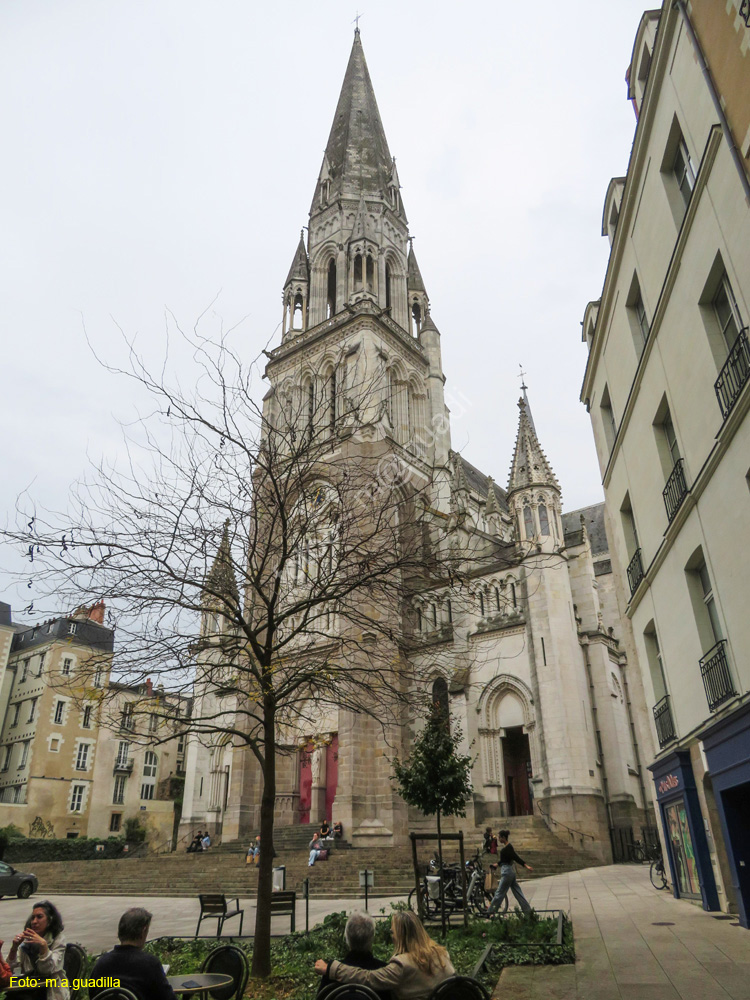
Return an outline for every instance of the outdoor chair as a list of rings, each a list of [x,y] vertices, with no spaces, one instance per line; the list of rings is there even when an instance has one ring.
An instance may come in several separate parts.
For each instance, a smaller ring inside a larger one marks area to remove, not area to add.
[[[241,949],[231,945],[218,947],[209,953],[201,968],[201,972],[207,974],[224,974],[232,977],[232,983],[226,986],[216,988],[209,991],[212,1000],[239,1000],[243,997],[249,976],[249,967],[246,955]]]
[[[86,951],[80,944],[74,943],[66,943],[63,965],[63,969],[66,977],[70,983],[82,977],[82,975],[86,960]],[[81,989],[70,989],[72,999],[83,995]]]
[[[489,994],[479,982],[471,977],[453,976],[439,984],[431,994],[429,1000],[490,1000]]]
[[[110,988],[112,989],[107,989],[97,995],[97,1000],[138,1000],[138,998],[129,990],[122,988]]]
[[[234,909],[228,910],[226,895],[222,894],[198,894],[201,908],[195,936],[198,936],[201,923],[203,919],[217,919],[217,925],[216,938],[220,937],[222,932],[224,923],[230,918],[239,915],[240,921],[239,936],[242,937],[242,928],[244,916],[244,910],[239,908],[239,897],[234,900]]]
[[[331,992],[326,994],[326,1000],[381,1000],[378,994],[368,987],[363,985],[355,984],[343,984]]]

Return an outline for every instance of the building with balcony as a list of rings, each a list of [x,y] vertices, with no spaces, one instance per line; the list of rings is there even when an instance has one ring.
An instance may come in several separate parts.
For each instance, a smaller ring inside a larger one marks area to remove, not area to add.
[[[637,121],[627,174],[609,182],[601,231],[612,247],[601,296],[585,308],[582,333],[589,352],[581,396],[591,416],[612,532],[612,560],[623,612],[631,621],[658,752],[650,763],[663,839],[676,894],[699,901],[705,908],[738,912],[745,927],[750,913],[750,624],[746,610],[750,585],[746,553],[750,532],[750,364],[750,9],[745,0],[670,2],[645,13],[638,28],[626,83]]]

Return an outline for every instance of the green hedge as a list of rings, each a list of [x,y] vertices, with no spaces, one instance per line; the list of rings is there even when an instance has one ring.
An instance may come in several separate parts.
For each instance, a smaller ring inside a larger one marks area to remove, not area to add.
[[[128,844],[120,838],[111,838],[104,841],[90,838],[60,839],[43,839],[27,838],[22,841],[10,842],[5,850],[4,861],[17,867],[33,862],[102,859],[139,856],[146,850],[143,844]],[[97,846],[103,846],[103,850],[97,851]]]

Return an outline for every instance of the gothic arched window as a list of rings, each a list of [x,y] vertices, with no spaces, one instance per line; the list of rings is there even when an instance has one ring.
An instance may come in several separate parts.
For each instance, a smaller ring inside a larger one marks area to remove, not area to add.
[[[546,505],[544,503],[540,503],[538,507],[538,511],[540,530],[541,536],[547,536],[550,534],[548,513]]]
[[[293,329],[301,330],[303,327],[303,300],[301,294],[298,293],[294,298],[294,302],[292,326]]]
[[[391,270],[390,265],[386,262],[385,269],[385,304],[387,310],[391,307]]]
[[[374,291],[374,262],[372,256],[368,253],[366,256],[366,281],[367,289],[370,293]]]
[[[304,419],[305,417],[305,430],[309,438],[314,437],[315,407],[315,391],[313,379],[309,378],[303,386],[303,405],[305,408]]]
[[[480,591],[478,597],[479,595],[479,599],[480,613],[481,617],[484,617],[485,613],[485,606],[484,595],[482,591]]]
[[[336,312],[336,295],[337,271],[335,259],[331,258],[328,266],[327,279],[327,293],[326,318],[330,318],[334,316]]]
[[[419,334],[421,327],[421,309],[418,302],[413,302],[411,311],[412,319],[412,334],[415,338]]]
[[[525,537],[528,539],[533,538],[534,532],[533,517],[531,508],[528,504],[524,504],[524,525]]]
[[[361,253],[357,253],[354,260],[354,269],[353,273],[354,277],[354,283],[355,289],[360,288],[363,283],[363,265]]]
[[[494,593],[496,612],[500,612],[501,609],[500,604],[500,597],[499,588],[496,586],[493,587]]]
[[[440,677],[434,681],[432,689],[432,701],[448,724],[449,718],[449,699],[447,683],[444,678]]]
[[[336,370],[332,369],[328,378],[328,397],[327,401],[328,411],[328,422],[329,430],[331,434],[335,433],[336,420],[337,414],[337,377]]]

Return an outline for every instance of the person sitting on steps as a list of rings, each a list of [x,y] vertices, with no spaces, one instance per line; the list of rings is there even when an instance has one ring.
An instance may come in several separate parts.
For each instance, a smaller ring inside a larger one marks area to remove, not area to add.
[[[319,833],[316,831],[313,835],[312,839],[309,844],[309,851],[310,851],[308,864],[309,868],[313,866],[322,847],[320,840]]]

